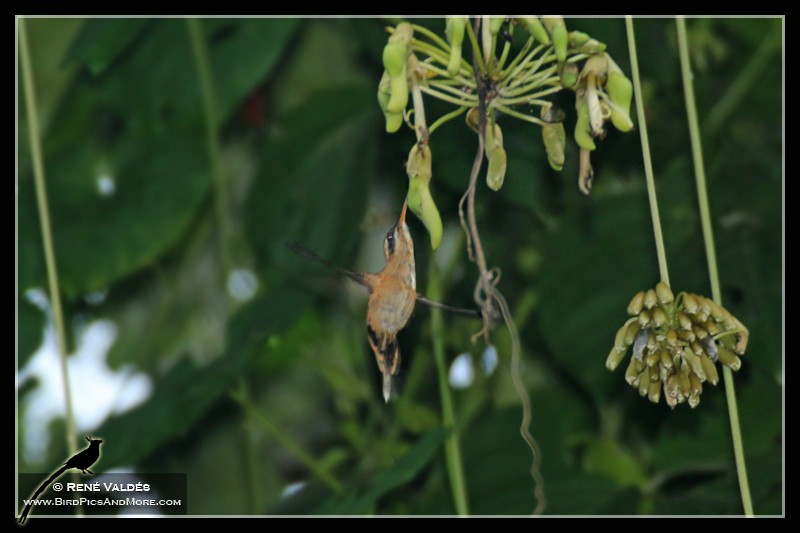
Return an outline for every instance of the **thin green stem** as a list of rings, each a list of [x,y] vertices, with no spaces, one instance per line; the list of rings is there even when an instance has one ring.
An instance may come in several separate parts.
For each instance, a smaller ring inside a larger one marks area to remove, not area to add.
[[[519,119],[541,126],[545,126],[545,122],[535,117],[514,110],[510,108],[498,103],[495,101],[489,105],[493,108],[501,112]]]
[[[460,446],[458,429],[456,425],[454,408],[449,384],[444,345],[445,332],[441,310],[434,307],[431,311],[431,329],[433,344],[433,349],[437,370],[441,402],[443,426],[448,432],[445,442],[445,453],[448,472],[456,511],[458,515],[464,516],[469,514],[467,491]],[[442,301],[442,290],[437,267],[432,261],[429,275],[428,296],[435,301]]]
[[[23,87],[25,98],[35,187],[47,273],[50,299],[56,332],[64,394],[66,425],[66,446],[71,456],[77,452],[77,437],[67,359],[67,346],[65,324],[60,293],[58,271],[52,234],[39,125],[39,121],[33,72],[26,27],[26,19],[19,18],[20,55]]]
[[[505,69],[500,72],[500,78],[504,79],[508,78],[508,75],[519,63],[528,53],[534,42],[534,38],[529,37],[523,47]]]
[[[709,271],[709,275],[713,299],[722,306],[720,286],[705,174],[701,139],[693,83],[685,21],[684,17],[677,17],[676,21],[681,68],[691,143],[701,221]],[[732,370],[723,365],[723,371],[737,472],[744,511],[748,517],[754,514],[747,472]]]
[[[444,84],[438,81],[429,81],[427,85],[436,89],[444,91],[454,95],[455,97],[474,98],[477,105],[477,97],[472,94],[465,92],[459,88],[454,87],[450,85]]]
[[[469,107],[461,107],[457,109],[440,117],[435,121],[432,124],[429,128],[429,134],[433,134],[436,129],[447,122],[459,116],[465,112]]]
[[[481,53],[481,49],[478,43],[476,35],[473,29],[472,24],[467,23],[466,26],[467,34],[470,41],[475,59],[479,72],[483,76],[485,76],[487,72],[486,66],[483,60]],[[476,21],[476,25],[480,22]]]
[[[186,20],[203,100],[203,107],[206,130],[207,149],[216,186],[216,192],[215,196],[217,216],[219,225],[220,250],[221,262],[226,277],[232,268],[232,256],[229,249],[228,240],[231,235],[231,226],[228,212],[229,198],[223,162],[221,144],[218,133],[218,119],[215,103],[216,99],[210,61],[200,20],[195,18],[187,18]]]
[[[421,91],[434,97],[461,107],[462,106],[472,107],[476,105],[476,101],[464,100],[460,100],[449,95],[428,87],[420,85],[419,87]]]
[[[661,280],[668,285],[670,285],[664,244],[656,195],[645,113],[643,102],[634,30],[632,18],[629,14],[626,18],[626,25],[633,82],[636,99],[637,118],[638,118],[647,187],[653,227],[655,237],[659,268]]]
[[[344,492],[344,487],[331,473],[297,442],[263,414],[247,398],[242,395],[240,391],[230,393],[231,398],[235,400],[243,409],[246,415],[259,424],[291,453],[297,459],[302,463],[321,481],[333,491],[340,494]]]
[[[563,87],[558,83],[557,78],[549,78],[537,86],[542,87],[552,84],[552,87],[533,93],[515,97],[508,98],[506,97],[502,97],[495,99],[505,105],[513,105],[528,104],[539,98],[562,91]]]
[[[426,54],[430,58],[438,62],[446,67],[449,65],[449,54],[446,53],[439,49],[434,47],[428,43],[416,39],[412,39],[412,46],[415,53],[419,53]],[[471,69],[462,58],[462,63],[459,72],[468,76],[471,76]]]
[[[434,32],[422,26],[416,24],[412,24],[412,26],[414,33],[418,33],[424,35],[434,42],[438,46],[443,50],[449,54],[451,48],[449,44],[438,35]]]
[[[437,67],[429,62],[430,58],[428,60],[420,61],[419,65],[422,69],[431,71],[437,74],[444,79],[436,79],[436,83],[443,83],[455,81],[464,86],[475,88],[474,78],[465,78],[460,75],[450,76],[444,68]]]
[[[555,84],[561,87],[559,78],[552,75],[556,74],[557,67],[553,66],[527,78],[525,85],[513,87],[509,86],[500,90],[499,93],[504,97],[509,98],[523,95],[548,83]]]

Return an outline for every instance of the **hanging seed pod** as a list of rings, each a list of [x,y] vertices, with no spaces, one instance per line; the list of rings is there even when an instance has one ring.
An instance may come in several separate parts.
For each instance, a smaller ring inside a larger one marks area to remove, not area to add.
[[[633,123],[630,117],[630,109],[633,93],[633,89],[631,81],[620,71],[613,71],[608,74],[608,78],[605,87],[611,104],[611,121],[615,128],[622,132],[629,132],[633,127]]]
[[[568,34],[568,44],[570,49],[573,49],[580,53],[589,54],[594,54],[602,52],[606,49],[606,44],[592,38],[588,34],[577,31],[570,31]]]
[[[563,122],[563,113],[558,110],[553,106],[546,106],[542,108],[540,115],[545,124],[541,127],[543,140],[548,158],[548,162],[553,169],[558,171],[562,170],[565,159],[565,148],[566,136]]]
[[[535,40],[542,44],[547,45],[551,44],[551,39],[541,21],[535,16],[521,16],[515,18],[531,35]]]
[[[606,363],[606,368],[612,371],[616,369],[617,367],[624,358],[626,354],[626,350],[620,350],[616,348],[612,348],[607,358]]]
[[[660,307],[656,307],[653,311],[653,323],[656,328],[660,327],[666,322],[667,318],[665,313]]]
[[[568,43],[568,35],[564,20],[562,16],[544,16],[541,21],[550,35],[553,45],[556,58],[559,63],[563,63],[566,59]]]
[[[401,113],[405,108],[408,102],[407,60],[410,50],[410,45],[413,34],[413,27],[408,23],[403,22],[397,25],[394,32],[389,38],[382,55],[383,65],[390,77],[391,85],[391,95],[385,110],[390,113]]]
[[[673,362],[672,358],[669,353],[666,349],[660,351],[661,366],[668,370],[673,368]]]
[[[428,186],[423,180],[411,178],[407,198],[409,207],[421,220],[429,233],[432,249],[437,249],[441,243],[442,235],[443,231],[441,218]]]
[[[565,89],[575,90],[579,77],[579,73],[578,66],[574,63],[564,63],[559,65],[558,70],[561,84]]]
[[[445,33],[447,40],[451,47],[447,71],[450,76],[455,76],[459,71],[461,67],[462,55],[462,45],[466,27],[468,20],[466,16],[447,16]]]
[[[645,367],[644,371],[638,376],[638,388],[640,396],[645,396],[648,394],[651,381],[650,380],[650,368]]]
[[[577,144],[583,149],[590,151],[596,150],[596,146],[593,138],[590,133],[590,127],[589,108],[586,99],[578,96],[576,96],[577,121],[574,133],[574,137]]]
[[[487,184],[492,190],[497,191],[502,187],[506,171],[507,161],[506,153],[503,147],[503,139],[501,127],[495,122],[486,124],[485,141],[485,151],[488,161],[488,165],[486,179]]]

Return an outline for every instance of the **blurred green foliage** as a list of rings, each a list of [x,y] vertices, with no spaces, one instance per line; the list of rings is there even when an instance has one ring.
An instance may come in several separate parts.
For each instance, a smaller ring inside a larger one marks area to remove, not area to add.
[[[400,339],[405,361],[401,397],[385,406],[364,333],[365,300],[288,252],[282,242],[296,239],[342,266],[380,265],[381,233],[391,225],[406,187],[403,163],[414,136],[410,129],[388,137],[374,94],[380,76],[384,21],[361,19],[202,19],[214,80],[232,233],[219,236],[199,83],[185,21],[178,19],[29,19],[29,26],[58,268],[71,332],[93,319],[111,319],[120,332],[107,360],[115,368],[131,363],[154,379],[154,392],[144,403],[92,430],[106,441],[99,469],[128,466],[145,471],[188,472],[190,514],[454,513],[444,459],[427,309],[420,309]],[[592,198],[577,192],[577,148],[568,142],[565,170],[550,170],[537,128],[510,120],[503,124],[509,161],[505,187],[496,195],[480,184],[476,209],[489,262],[504,270],[500,285],[517,317],[533,406],[532,433],[540,441],[549,508],[552,514],[735,514],[741,511],[723,389],[708,387],[697,410],[649,404],[603,366],[632,294],[658,281],[638,135],[611,132],[592,157],[597,181]],[[782,415],[782,22],[778,19],[692,19],[688,24],[696,66],[695,79],[725,305],[750,328],[750,345],[736,383],[756,513],[783,512]],[[644,18],[636,23],[654,162],[671,276],[675,291],[710,293],[694,187],[673,20]],[[500,329],[492,336],[502,361],[499,370],[454,393],[470,504],[475,514],[526,514],[534,508],[528,453],[518,433],[520,410],[508,376],[508,336]],[[41,341],[46,316],[27,302],[25,290],[46,285],[24,109],[19,103],[19,364],[21,369]],[[476,143],[474,134],[456,120],[433,137],[433,192],[447,225],[458,225],[457,202],[466,185]],[[246,391],[245,398],[343,487],[339,493],[324,484],[267,429],[229,398],[232,391]],[[616,19],[567,19],[568,26],[603,40],[622,69],[630,73],[623,21]],[[446,267],[448,303],[470,305],[475,273],[461,245]],[[476,324],[447,316],[447,355],[484,349],[468,342]],[[230,298],[226,269],[250,269],[260,282],[256,295],[246,302]],[[23,471],[48,471],[66,455],[62,438],[54,438],[42,464],[19,464]],[[424,293],[430,249],[417,246],[419,287]],[[295,481],[309,482],[298,494],[282,498],[283,488]],[[232,251],[232,265],[220,264],[219,239]],[[572,101],[565,95],[556,98],[572,126]],[[20,389],[19,420],[35,386]],[[86,294],[107,289],[106,299],[91,304]],[[422,243],[423,226],[412,220],[412,230]],[[103,192],[102,177],[112,181],[113,192]],[[442,20],[421,21],[442,32]]]

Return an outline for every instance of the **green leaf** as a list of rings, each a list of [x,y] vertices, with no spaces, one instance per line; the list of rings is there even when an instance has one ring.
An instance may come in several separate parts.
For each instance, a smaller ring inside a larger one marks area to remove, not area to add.
[[[194,424],[253,364],[256,351],[271,334],[280,332],[290,327],[308,303],[308,295],[288,288],[276,288],[249,304],[233,317],[228,334],[229,344],[225,354],[206,367],[200,368],[185,359],[157,381],[153,395],[142,405],[105,423],[97,432],[106,442],[103,450],[102,463],[104,470],[122,465],[135,464],[171,439],[184,435]]]
[[[206,35],[210,36],[209,52],[211,59],[211,66],[217,100],[218,117],[223,122],[230,116],[245,97],[268,78],[287,50],[287,47],[299,24],[299,19],[283,18],[258,18],[254,19],[202,19]],[[284,86],[286,80],[282,80],[279,86]]]
[[[615,333],[627,318],[626,309],[630,297],[638,291],[655,285],[658,273],[644,194],[628,194],[613,197],[596,195],[591,206],[565,218],[556,230],[546,236],[540,277],[541,295],[541,324],[543,333],[557,360],[596,394],[601,394],[623,377],[621,372],[611,373],[604,366],[605,359],[613,343]]]
[[[198,141],[156,138],[151,140],[128,144],[109,154],[96,153],[89,144],[47,159],[47,182],[51,222],[61,288],[68,298],[104,288],[115,281],[153,263],[157,258],[176,243],[189,227],[208,190],[209,182],[204,145]],[[27,244],[20,247],[21,263],[26,263],[31,270],[43,274],[41,252],[37,252],[35,243],[40,241],[38,224],[27,224],[20,227],[20,241]],[[33,207],[33,180],[25,180],[20,185],[20,211]],[[102,193],[103,176],[107,177],[106,185],[114,187],[113,193]],[[44,280],[40,278],[24,280],[31,286],[41,286]],[[21,212],[20,220],[33,220],[37,215]]]
[[[100,75],[130,46],[148,22],[146,18],[93,18],[85,21],[79,33],[74,40],[66,57],[66,61],[79,62],[86,66],[93,75]]]
[[[437,429],[425,433],[414,446],[393,465],[387,469],[377,473],[371,481],[368,488],[362,492],[350,492],[343,496],[330,499],[324,503],[316,510],[314,514],[366,514],[370,512],[384,495],[413,481],[430,462],[440,447],[446,434],[444,430]]]
[[[642,487],[646,481],[646,476],[640,463],[631,453],[625,450],[616,442],[603,438],[590,440],[584,458],[585,467],[588,472],[599,474],[612,480],[621,486]]]
[[[319,92],[302,106],[278,120],[280,134],[268,142],[262,155],[262,167],[245,205],[247,230],[262,272],[274,267],[273,251],[284,265],[291,254],[282,243],[289,240],[299,241],[335,263],[341,262],[359,239],[359,227],[366,205],[367,181],[374,155],[370,122],[364,120],[371,108],[373,96],[368,89],[353,87]],[[297,270],[302,261],[293,257],[291,270]]]

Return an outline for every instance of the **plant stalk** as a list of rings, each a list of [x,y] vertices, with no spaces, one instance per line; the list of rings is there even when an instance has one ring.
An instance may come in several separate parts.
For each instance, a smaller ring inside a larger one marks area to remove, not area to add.
[[[681,68],[691,143],[701,221],[713,299],[722,306],[722,300],[711,219],[698,117],[694,92],[685,19],[679,16],[676,21]],[[733,443],[735,459],[743,507],[746,516],[752,517],[754,513],[750,492],[738,411],[733,374],[728,366],[723,366],[723,372]]]

